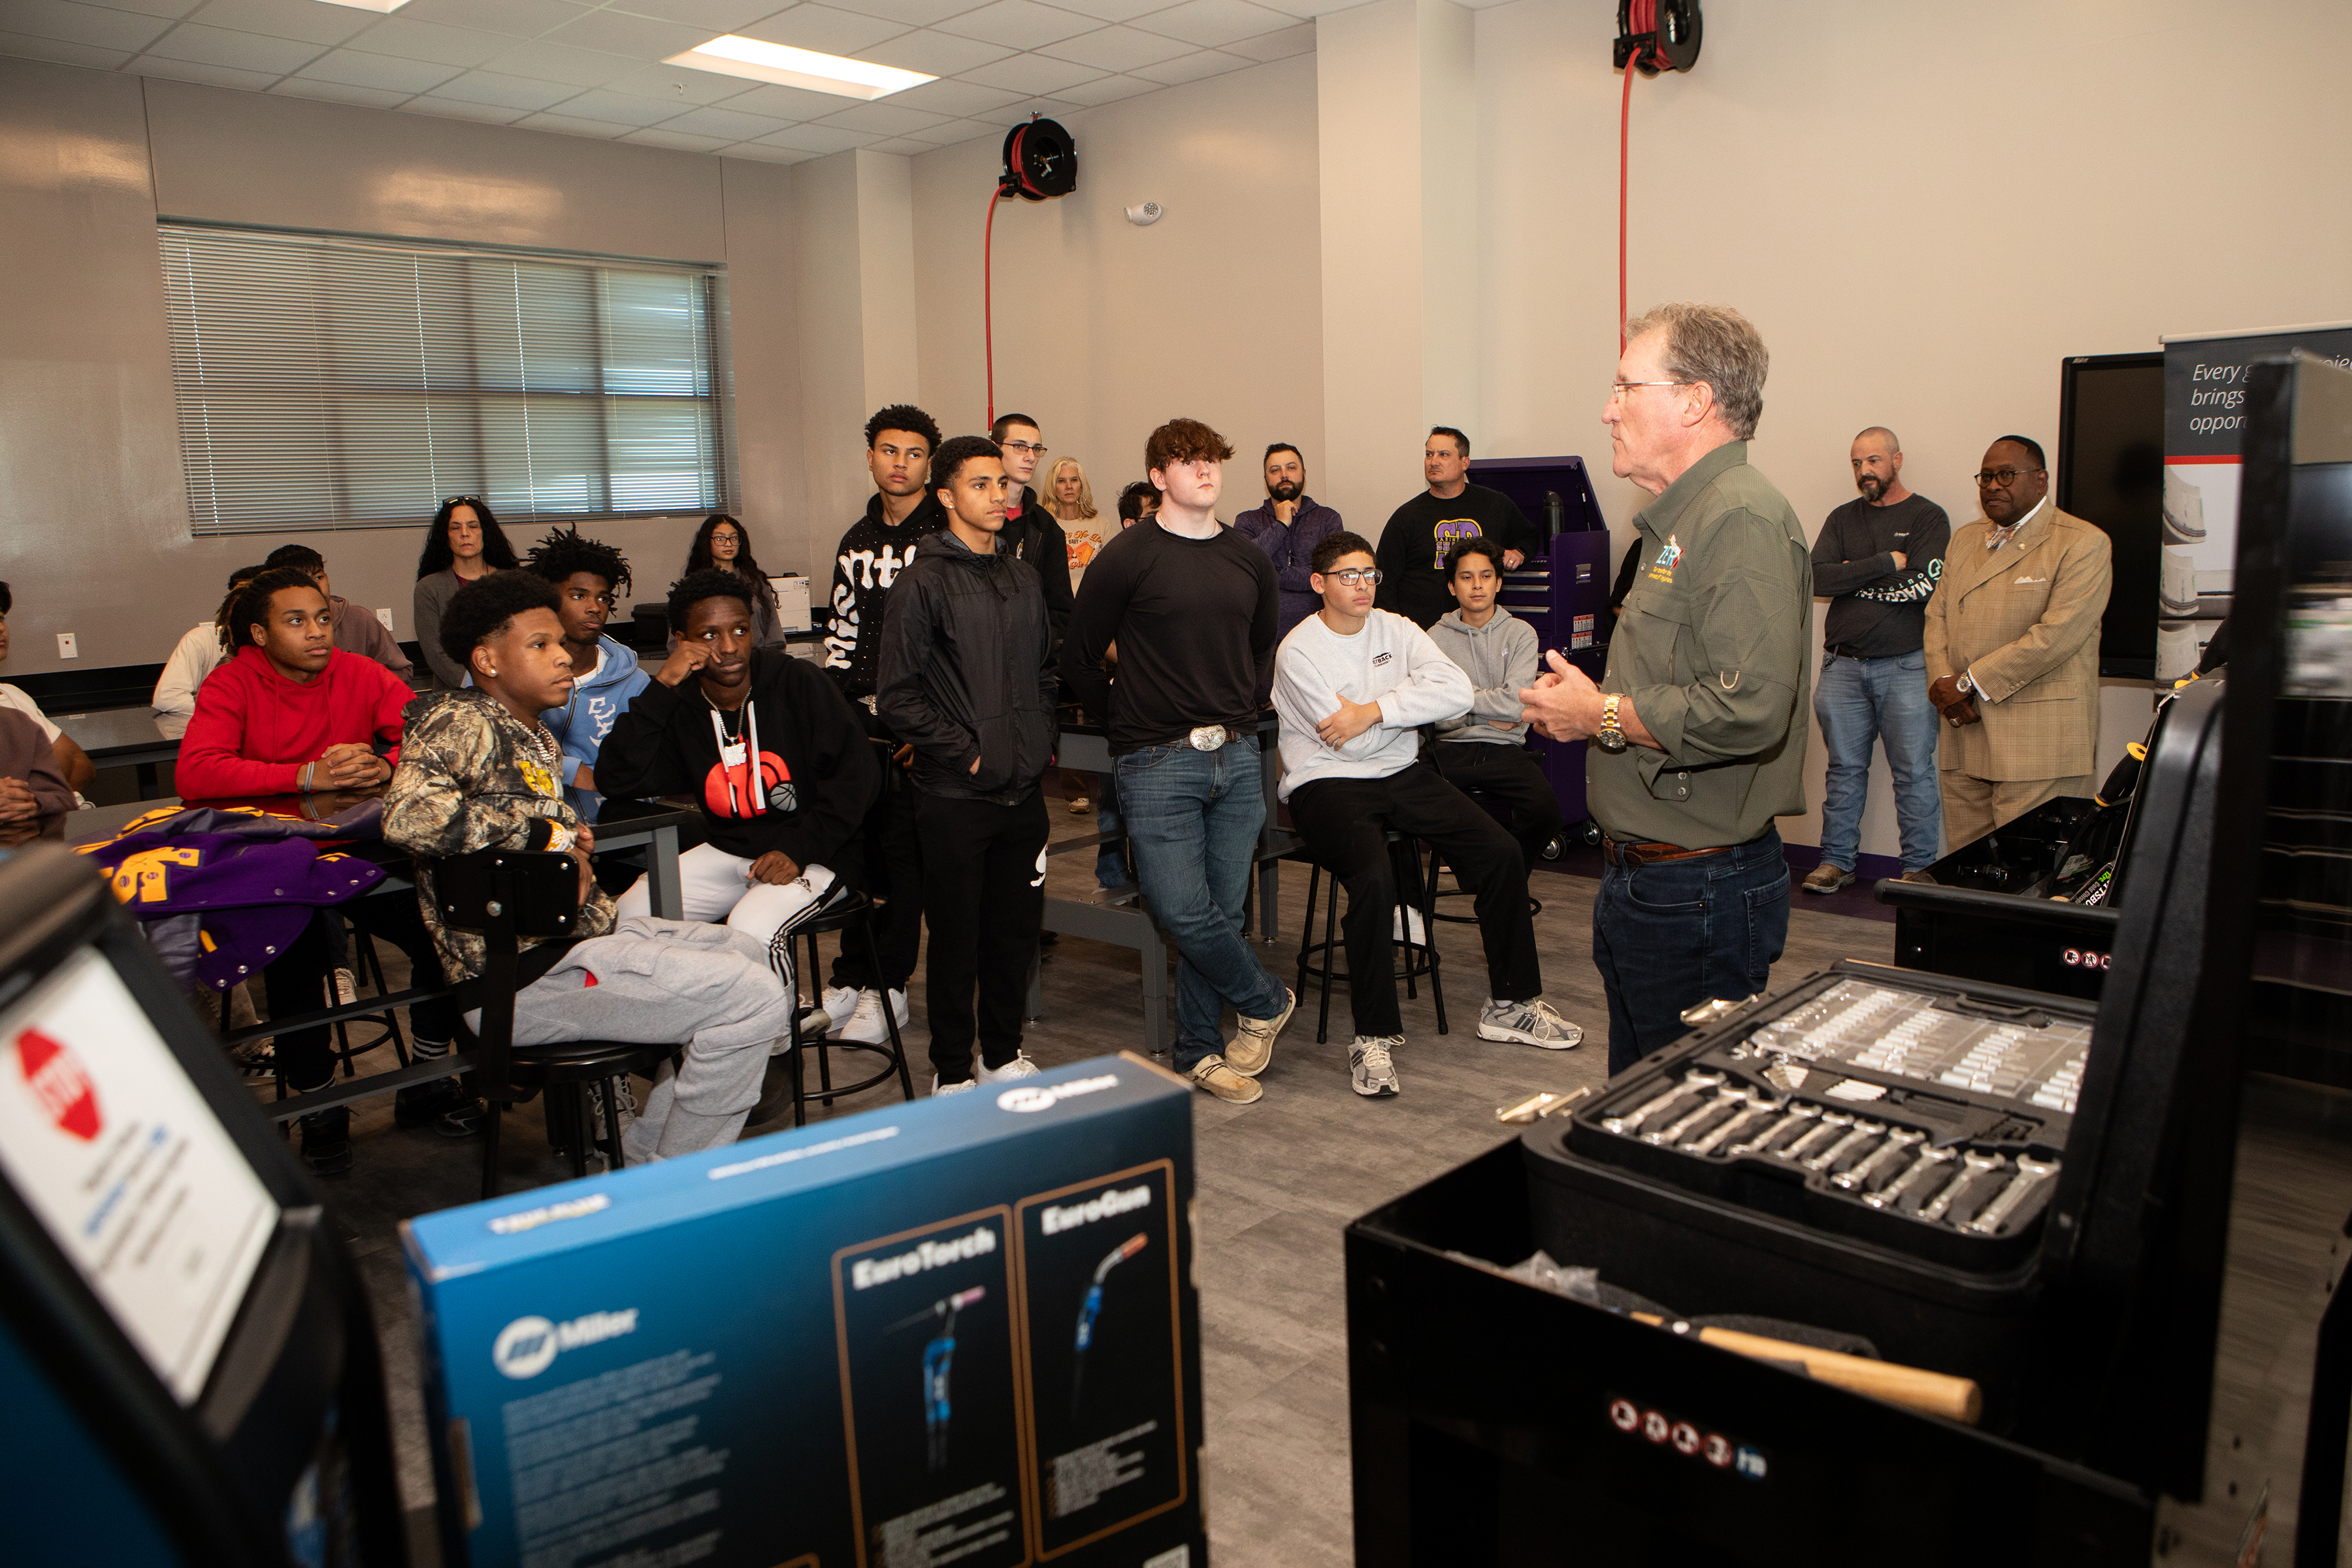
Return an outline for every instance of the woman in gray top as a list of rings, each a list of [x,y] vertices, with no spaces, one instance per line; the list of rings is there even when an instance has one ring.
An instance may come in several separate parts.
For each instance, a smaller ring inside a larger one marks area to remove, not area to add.
[[[519,561],[490,509],[478,497],[462,496],[444,500],[436,512],[419,559],[412,607],[412,626],[422,654],[442,686],[455,689],[465,685],[466,671],[449,659],[440,646],[439,631],[444,610],[461,586],[499,570],[515,569]]]

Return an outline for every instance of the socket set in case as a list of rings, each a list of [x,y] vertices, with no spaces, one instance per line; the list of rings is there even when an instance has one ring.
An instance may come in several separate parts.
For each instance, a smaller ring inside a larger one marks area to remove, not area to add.
[[[1575,1113],[1566,1142],[1574,1152],[1712,1197],[1972,1271],[2009,1268],[2030,1252],[2053,1194],[2088,1056],[2092,1019],[2060,1007],[1978,997],[1948,987],[1915,988],[1880,978],[1831,974],[1714,1022]]]

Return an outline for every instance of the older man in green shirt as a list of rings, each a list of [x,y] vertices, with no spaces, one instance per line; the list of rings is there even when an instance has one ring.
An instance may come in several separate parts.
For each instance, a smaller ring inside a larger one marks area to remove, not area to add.
[[[1680,1012],[1708,998],[1741,999],[1762,989],[1786,940],[1790,880],[1773,818],[1802,812],[1811,575],[1809,547],[1790,503],[1747,459],[1769,362],[1760,336],[1739,313],[1718,306],[1665,305],[1631,322],[1603,421],[1612,428],[1613,471],[1659,498],[1636,517],[1641,564],[1612,635],[1606,673],[1599,687],[1554,652],[1549,671],[1524,695],[1526,720],[1556,741],[1587,740],[1588,803],[1605,837],[1606,868],[1593,915],[1593,951],[1611,1007],[1610,1071],[1618,1073],[1685,1032]]]

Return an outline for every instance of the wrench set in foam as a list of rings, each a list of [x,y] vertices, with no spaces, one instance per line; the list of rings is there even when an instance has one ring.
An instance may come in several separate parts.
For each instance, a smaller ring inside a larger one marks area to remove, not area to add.
[[[2086,1062],[2091,1032],[2087,1021],[1869,980],[1845,977],[1751,1026],[1708,1030],[1707,1043],[1625,1083],[1577,1117],[1570,1142],[1584,1153],[1764,1209],[1802,1213],[1836,1229],[1872,1235],[1903,1247],[1922,1226],[1941,1233],[1927,1247],[1959,1261],[1960,1237],[1978,1241],[2024,1237],[2048,1206]]]

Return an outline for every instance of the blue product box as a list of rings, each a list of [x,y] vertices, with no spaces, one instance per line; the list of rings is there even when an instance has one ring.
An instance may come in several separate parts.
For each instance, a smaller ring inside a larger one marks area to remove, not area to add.
[[[1198,1472],[1202,1415],[1192,1256],[1192,1089],[1185,1081],[1124,1052],[1046,1072],[999,1091],[919,1100],[677,1159],[417,1217],[402,1227],[420,1316],[445,1563],[478,1568],[1016,1568],[1032,1563],[1206,1568]]]

